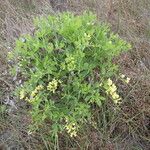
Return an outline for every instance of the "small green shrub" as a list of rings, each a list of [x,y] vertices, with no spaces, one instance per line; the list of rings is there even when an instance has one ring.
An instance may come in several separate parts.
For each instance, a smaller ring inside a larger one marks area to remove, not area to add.
[[[120,99],[119,95],[115,92],[118,90],[110,78],[114,76],[118,70],[116,65],[112,63],[112,59],[120,54],[121,52],[129,49],[130,45],[118,37],[118,35],[111,33],[109,27],[105,24],[101,24],[96,20],[96,16],[91,13],[85,13],[80,16],[76,16],[71,13],[63,13],[56,16],[48,16],[35,19],[35,24],[36,30],[33,35],[27,35],[17,40],[15,49],[11,55],[17,62],[13,70],[18,70],[19,73],[24,81],[23,87],[19,87],[20,98],[25,100],[32,105],[32,109],[30,110],[32,117],[32,125],[36,131],[45,124],[48,124],[51,135],[57,135],[58,133],[65,132],[69,133],[71,137],[76,136],[79,129],[86,123],[90,122],[92,117],[92,110],[95,106],[102,107],[102,104],[108,99],[106,98],[110,95],[116,104]]]

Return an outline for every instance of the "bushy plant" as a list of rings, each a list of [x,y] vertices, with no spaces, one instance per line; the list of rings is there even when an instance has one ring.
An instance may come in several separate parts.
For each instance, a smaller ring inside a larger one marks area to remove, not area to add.
[[[53,135],[57,136],[57,134],[65,131],[72,137],[77,135],[78,131],[84,123],[90,122],[92,117],[92,110],[93,106],[102,107],[109,95],[116,104],[121,98],[117,93],[117,89],[111,79],[115,74],[118,69],[116,65],[112,63],[112,59],[117,56],[123,51],[127,50],[131,47],[124,40],[120,39],[118,35],[111,33],[109,28],[106,24],[102,24],[97,21],[94,14],[85,12],[83,15],[79,16],[66,12],[68,13],[63,13],[56,16],[50,16],[38,18],[35,19],[35,30],[34,35],[26,35],[17,40],[15,49],[11,57],[17,61],[16,65],[14,68],[21,76],[24,81],[23,86],[19,88],[20,98],[25,100],[32,105],[30,112],[32,116],[32,124],[35,130],[41,128],[43,124],[49,124],[49,132]]]

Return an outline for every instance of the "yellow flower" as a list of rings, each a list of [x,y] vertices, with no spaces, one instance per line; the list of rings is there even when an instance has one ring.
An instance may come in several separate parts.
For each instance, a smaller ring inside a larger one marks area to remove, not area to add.
[[[119,95],[118,95],[116,91],[117,91],[117,88],[115,84],[114,84],[110,78],[107,80],[108,89],[106,89],[106,93],[111,95],[112,99],[113,99],[114,103],[117,103],[115,104],[119,103],[119,102],[121,99]]]
[[[70,125],[66,125],[66,129],[68,133],[70,133],[72,129],[72,126]]]
[[[25,100],[26,101],[30,103],[34,102],[35,101],[35,97],[34,99],[33,97],[29,99],[30,98],[26,97]]]
[[[77,136],[77,125],[74,123],[67,123],[65,126],[66,129],[68,134],[70,134],[71,137],[73,137]]]
[[[121,101],[121,98],[117,98],[119,99],[115,99],[113,100],[115,104],[117,104],[121,103],[120,99]]]
[[[31,98],[35,97],[38,92],[44,88],[42,85],[38,85],[35,89],[35,90],[31,92]]]
[[[130,78],[128,76],[125,81],[127,84],[130,82]]]
[[[68,117],[65,117],[65,122],[68,123]]]
[[[47,87],[47,91],[48,90],[54,93],[55,93],[56,89],[57,91],[58,83],[62,83],[60,82],[62,81],[54,79],[50,82],[49,83]]]
[[[125,78],[125,75],[123,74],[121,74],[121,78]]]
[[[29,101],[29,98],[27,97],[26,96],[25,101]]]
[[[25,91],[23,90],[21,90],[20,93],[20,99],[24,99],[25,95]]]
[[[44,88],[43,85],[38,85],[36,88],[36,90],[42,90]]]
[[[116,92],[112,94],[112,98],[114,99],[118,99],[119,97],[119,96]]]
[[[114,93],[117,89],[116,85],[114,84],[112,84],[109,89],[110,91],[110,93]]]
[[[74,131],[70,133],[70,137],[76,137],[77,135],[77,133],[74,129]]]
[[[107,82],[107,83],[110,87],[113,83],[111,79],[109,78]]]
[[[34,132],[31,131],[26,132],[29,134],[27,135],[30,135]]]
[[[34,95],[36,95],[38,91],[36,90],[35,90],[31,92],[31,96],[32,98],[36,96]]]

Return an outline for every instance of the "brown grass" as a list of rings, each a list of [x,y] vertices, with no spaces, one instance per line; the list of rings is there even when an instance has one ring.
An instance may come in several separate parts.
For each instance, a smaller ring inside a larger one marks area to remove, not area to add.
[[[6,71],[7,65],[6,56],[8,51],[12,50],[15,40],[20,34],[31,33],[33,32],[32,19],[35,15],[42,15],[54,13],[50,5],[51,4],[55,11],[64,11],[68,10],[79,14],[86,10],[91,10],[96,13],[100,21],[108,22],[111,26],[112,30],[117,33],[123,38],[133,44],[133,48],[130,52],[122,54],[120,57],[115,60],[120,66],[121,72],[131,78],[131,81],[129,85],[125,85],[119,82],[118,83],[120,93],[124,99],[120,110],[115,113],[112,105],[107,104],[106,108],[97,113],[97,121],[104,126],[98,126],[98,129],[93,129],[93,127],[86,127],[86,131],[83,131],[77,139],[71,140],[65,135],[60,138],[60,149],[68,150],[79,149],[89,149],[94,150],[98,149],[107,150],[129,150],[133,149],[144,150],[149,150],[150,134],[150,90],[150,29],[150,0],[65,0],[59,1],[49,0],[39,1],[41,0],[32,1],[32,4],[27,3],[27,0],[0,0],[0,73],[2,72],[3,79],[7,78],[7,73],[5,73],[4,68]],[[9,115],[5,119],[1,118],[0,131],[8,132],[14,135],[11,141],[19,141],[27,149],[45,149],[40,145],[50,145],[48,141],[38,144],[40,138],[34,137],[28,137],[26,129],[26,124],[28,119],[22,110],[24,110],[24,104],[18,107],[21,108],[22,117],[18,113],[21,111],[15,110],[16,116]],[[8,95],[10,92],[9,87],[4,83],[0,85],[0,90],[2,90],[4,94],[1,96]],[[13,120],[18,121],[17,125]],[[108,115],[109,119],[104,118]]]

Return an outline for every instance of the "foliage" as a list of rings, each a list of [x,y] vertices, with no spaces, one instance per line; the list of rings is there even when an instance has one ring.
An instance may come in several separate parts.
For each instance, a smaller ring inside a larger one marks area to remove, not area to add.
[[[78,130],[86,123],[90,122],[92,117],[92,109],[95,106],[102,107],[102,104],[106,101],[110,94],[113,96],[116,104],[121,99],[116,92],[117,89],[111,79],[115,74],[118,69],[116,65],[112,63],[112,59],[120,54],[121,52],[129,49],[130,45],[118,37],[118,35],[111,33],[109,27],[105,24],[101,24],[96,21],[96,17],[94,14],[85,12],[83,15],[79,16],[66,12],[68,13],[63,13],[56,16],[50,16],[38,18],[35,19],[35,24],[36,30],[34,35],[26,35],[17,40],[15,49],[11,55],[12,59],[16,61],[16,65],[13,69],[15,73],[19,73],[24,81],[23,86],[19,88],[20,98],[25,100],[32,105],[30,112],[32,116],[32,126],[34,126],[34,130],[38,130],[43,124],[49,124],[49,131],[52,135],[57,136],[57,134],[66,131],[72,137],[77,135]]]

